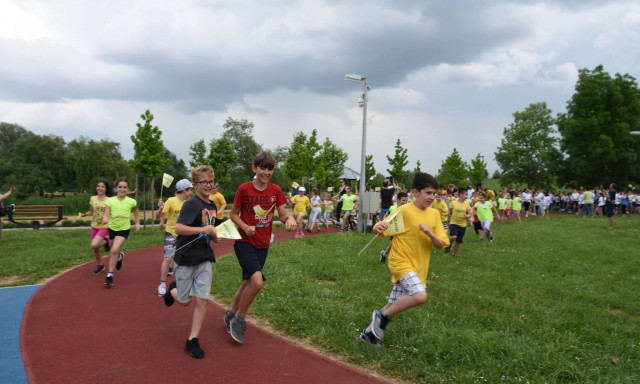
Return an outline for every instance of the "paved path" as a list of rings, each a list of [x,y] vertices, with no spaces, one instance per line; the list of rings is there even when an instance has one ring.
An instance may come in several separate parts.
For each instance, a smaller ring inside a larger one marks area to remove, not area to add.
[[[103,284],[105,275],[92,276],[93,263],[88,263],[65,273],[46,284],[35,293],[25,309],[20,342],[28,383],[109,383],[201,383],[205,382],[234,383],[258,382],[263,383],[380,383],[384,381],[302,348],[248,323],[247,340],[242,346],[234,342],[226,332],[223,320],[224,309],[217,305],[210,305],[200,339],[206,354],[205,359],[195,360],[182,350],[190,328],[193,306],[183,307],[177,304],[168,309],[157,295],[158,273],[162,257],[162,246],[128,252],[122,270],[115,274],[115,286],[107,290]],[[213,246],[217,256],[232,253],[232,241],[225,240]],[[292,233],[276,232],[276,240],[291,240]]]

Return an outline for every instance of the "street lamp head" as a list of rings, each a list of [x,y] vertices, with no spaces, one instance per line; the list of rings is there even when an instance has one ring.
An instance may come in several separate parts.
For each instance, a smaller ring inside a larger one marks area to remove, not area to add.
[[[639,136],[640,136],[640,131],[632,131],[631,130],[630,135]]]
[[[365,79],[367,78],[360,75],[352,74],[349,74],[345,75],[345,80],[356,82],[361,82],[367,80]]]

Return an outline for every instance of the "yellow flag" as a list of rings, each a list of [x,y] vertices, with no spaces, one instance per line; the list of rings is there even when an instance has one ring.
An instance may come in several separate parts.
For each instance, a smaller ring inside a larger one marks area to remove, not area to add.
[[[380,187],[375,187],[375,192],[380,192],[381,188],[380,190]]]
[[[295,190],[296,189],[300,186],[299,185],[298,183],[294,181],[292,184],[292,186]]]
[[[236,226],[231,220],[227,220],[216,226],[217,233],[217,237],[221,238],[232,239],[241,239],[241,236]]]
[[[164,173],[163,175],[163,179],[162,183],[164,187],[169,188],[174,179],[174,177],[168,174]]]
[[[327,190],[328,192],[332,192],[333,191],[333,187],[328,187]]]
[[[392,235],[401,233],[405,232],[404,224],[403,220],[402,211],[401,209],[397,209],[394,213],[388,216],[384,221],[390,224],[384,232],[387,235]]]

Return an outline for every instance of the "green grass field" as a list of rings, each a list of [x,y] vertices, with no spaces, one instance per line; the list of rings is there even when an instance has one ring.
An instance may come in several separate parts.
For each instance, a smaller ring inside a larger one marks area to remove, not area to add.
[[[427,290],[429,295],[426,304],[397,315],[387,329],[382,349],[375,349],[358,341],[359,332],[370,322],[371,311],[383,306],[391,289],[388,267],[379,263],[378,255],[389,240],[378,239],[359,257],[358,252],[371,239],[370,235],[347,234],[307,237],[300,240],[272,245],[265,270],[266,282],[248,314],[250,318],[261,318],[283,333],[312,343],[366,370],[417,383],[640,383],[640,264],[638,260],[640,217],[616,217],[616,228],[610,231],[604,218],[587,219],[566,216],[528,219],[522,225],[494,222],[495,244],[479,242],[472,230],[468,231],[457,258],[438,250],[432,257]],[[92,260],[88,242],[88,230],[70,231],[5,231],[0,246],[0,279],[20,284],[32,283],[71,266]],[[223,258],[215,264],[212,290],[217,300],[229,303],[240,281],[240,270],[234,256]],[[162,240],[157,231],[148,230],[127,240],[127,250],[160,244]]]

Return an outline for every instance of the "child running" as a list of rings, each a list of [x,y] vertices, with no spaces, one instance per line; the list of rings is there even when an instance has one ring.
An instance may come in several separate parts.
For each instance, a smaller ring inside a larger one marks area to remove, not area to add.
[[[158,203],[159,208],[155,216],[163,221],[165,216],[167,219],[164,243],[164,254],[163,262],[161,266],[161,279],[158,288],[158,296],[164,297],[166,290],[166,283],[169,272],[173,265],[177,239],[178,235],[175,229],[181,209],[185,201],[191,197],[193,185],[186,179],[182,179],[176,183],[176,196],[169,198],[165,203],[161,198]]]
[[[355,195],[354,195],[350,187],[346,187],[345,192],[337,202],[342,204],[341,212],[342,222],[340,232],[351,229],[349,222],[349,218],[353,211],[358,209],[357,203],[359,198]]]
[[[472,213],[471,205],[466,199],[466,189],[460,188],[458,191],[458,199],[453,201],[450,206],[449,213],[450,222],[449,229],[450,236],[449,237],[450,243],[455,241],[455,246],[451,257],[455,257],[463,240],[466,230],[467,223]],[[450,249],[450,245],[449,244],[446,249],[448,253]]]
[[[303,228],[303,220],[308,208],[312,206],[309,199],[306,195],[305,197],[306,187],[300,186],[298,190],[298,194],[290,197],[289,201],[293,208],[293,215],[295,218],[297,224],[295,238],[300,238],[304,237]]]
[[[108,253],[110,250],[108,235],[108,225],[102,223],[107,200],[111,190],[107,181],[105,180],[99,180],[96,185],[96,196],[92,196],[89,203],[90,207],[89,211],[80,214],[82,217],[91,216],[91,231],[90,236],[91,242],[91,246],[97,265],[96,269],[92,273],[96,275],[102,272],[104,268],[104,266],[100,252],[100,249],[103,245]]]
[[[496,217],[499,217],[497,210],[495,206],[492,202],[486,200],[486,196],[484,192],[478,193],[479,201],[474,204],[474,215],[477,215],[482,229],[484,233],[485,237],[489,239],[489,243],[493,243],[494,236],[490,229],[491,224],[494,219],[494,212]]]
[[[330,222],[332,218],[333,206],[333,200],[329,192],[325,190],[324,197],[325,197],[324,202],[324,214],[325,228],[328,229],[329,227],[329,222]]]
[[[280,187],[269,182],[274,172],[276,161],[271,153],[263,151],[256,155],[251,169],[257,174],[253,180],[240,185],[237,191],[230,214],[230,218],[238,227],[242,238],[234,243],[235,253],[242,270],[242,282],[235,295],[231,306],[225,314],[224,319],[227,331],[236,342],[241,343],[245,341],[246,322],[245,317],[250,305],[262,288],[264,279],[263,271],[270,244],[274,212],[274,207],[277,211],[280,221],[285,223],[286,231],[293,231],[296,227],[296,222],[293,216],[288,215],[285,208],[286,198]]]
[[[434,177],[425,173],[417,173],[414,177],[412,183],[414,201],[399,208],[404,222],[405,232],[394,234],[394,243],[389,259],[389,266],[394,286],[387,303],[382,309],[373,311],[371,324],[360,334],[360,339],[364,342],[376,347],[380,347],[378,340],[383,341],[386,327],[395,315],[425,302],[427,297],[426,288],[426,281],[430,260],[432,246],[441,249],[449,243],[447,235],[441,222],[439,213],[435,210],[430,208],[438,188],[438,183]],[[374,226],[373,232],[381,236],[387,236],[388,223],[381,221]]]
[[[189,305],[195,296],[196,303],[192,319],[190,334],[183,349],[192,357],[198,359],[203,358],[205,354],[199,344],[199,334],[205,318],[209,301],[212,277],[212,262],[215,262],[215,256],[209,241],[220,242],[214,225],[217,212],[216,204],[209,200],[215,182],[213,169],[205,165],[200,165],[190,171],[195,186],[196,194],[183,203],[175,226],[175,230],[178,236],[175,246],[175,272],[176,280],[172,281],[164,297],[165,306],[171,306],[176,300],[184,306]]]
[[[514,216],[514,224],[521,224],[521,219],[520,214],[522,207],[522,203],[521,194],[517,191],[515,192],[513,200],[512,205]]]
[[[135,223],[135,231],[139,233],[140,227],[139,213],[136,200],[127,196],[129,189],[129,181],[125,178],[119,178],[115,183],[117,195],[106,199],[106,205],[102,221],[102,224],[108,224],[108,232],[111,243],[109,266],[108,273],[104,283],[107,288],[113,287],[114,275],[114,270],[121,270],[123,263],[124,253],[120,252],[123,245],[129,235],[131,226],[130,221],[130,216],[133,212]]]
[[[317,232],[320,232],[320,222],[324,221],[326,226],[326,222],[322,216],[322,201],[319,195],[319,190],[316,188],[312,188],[312,196],[310,200],[311,206],[312,206],[312,210],[309,217],[309,225],[306,232],[312,233],[314,227],[317,223]]]

